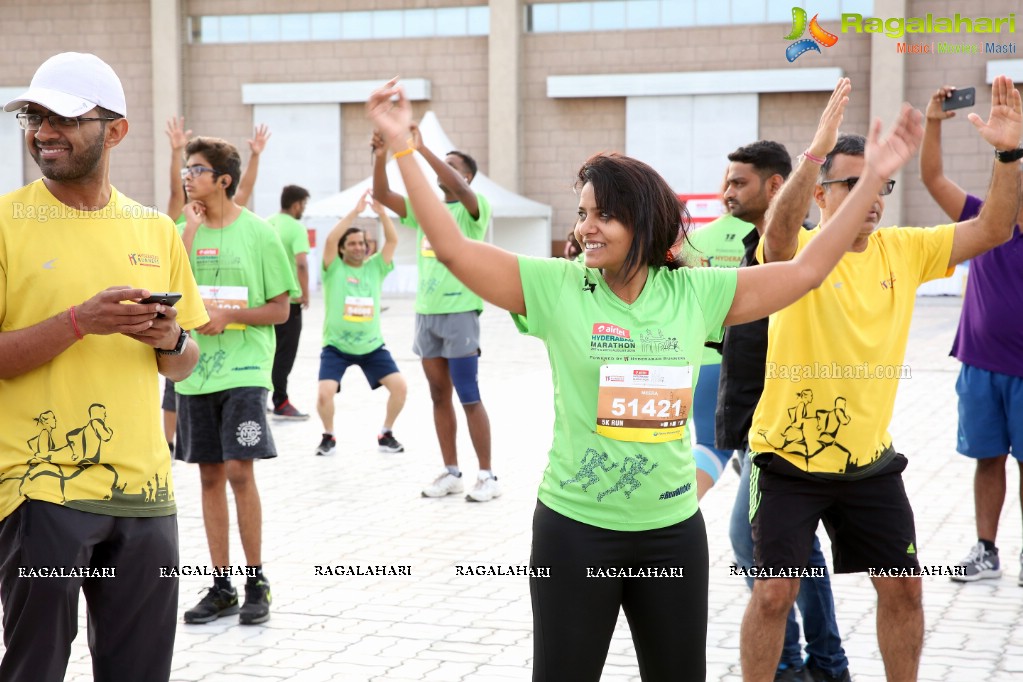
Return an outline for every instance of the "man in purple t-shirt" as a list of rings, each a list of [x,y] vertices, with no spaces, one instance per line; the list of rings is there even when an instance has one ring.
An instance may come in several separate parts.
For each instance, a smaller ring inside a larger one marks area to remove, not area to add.
[[[951,353],[963,363],[956,387],[959,398],[959,417],[957,451],[976,460],[974,496],[978,542],[958,565],[964,567],[964,575],[952,577],[954,581],[967,582],[1001,577],[1001,567],[995,542],[999,518],[1006,492],[1006,461],[1009,453],[1016,459],[1023,475],[1023,266],[1023,228],[1018,224],[1009,241],[971,260],[960,322]],[[941,154],[941,121],[955,115],[954,111],[942,111],[942,103],[955,89],[945,85],[933,95],[926,110],[925,134],[920,150],[920,176],[933,198],[950,218],[961,221],[977,216],[983,203],[944,175]],[[1017,223],[1023,223],[1022,208]],[[1022,570],[1017,584],[1023,585]]]

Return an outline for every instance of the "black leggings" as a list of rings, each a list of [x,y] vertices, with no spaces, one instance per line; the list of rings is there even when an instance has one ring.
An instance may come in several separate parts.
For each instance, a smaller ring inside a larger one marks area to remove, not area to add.
[[[633,532],[607,530],[569,519],[538,502],[534,515],[531,566],[550,567],[550,577],[529,578],[534,624],[534,682],[599,681],[620,609],[624,609],[636,648],[641,678],[646,682],[703,682],[706,677],[706,649],[709,559],[705,526],[701,512],[671,527]],[[683,568],[683,577],[594,577],[600,571],[647,568]]]

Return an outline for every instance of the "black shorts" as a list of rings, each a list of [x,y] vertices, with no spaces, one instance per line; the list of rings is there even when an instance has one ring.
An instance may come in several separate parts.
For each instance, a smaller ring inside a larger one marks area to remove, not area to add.
[[[174,454],[176,459],[191,463],[221,464],[228,460],[251,460],[277,457],[273,439],[266,418],[267,389],[260,387],[242,387],[200,395],[178,395],[177,445]]]
[[[779,571],[807,567],[817,523],[822,520],[832,542],[834,573],[866,572],[870,569],[918,569],[914,516],[900,475],[908,463],[904,455],[896,454],[876,475],[857,480],[825,479],[803,476],[786,461],[772,454],[755,454],[751,483],[751,519],[754,544],[754,562],[757,567]]]
[[[174,382],[169,379],[165,379],[164,390],[161,406],[163,411],[172,412],[176,412],[176,394],[174,386]]]

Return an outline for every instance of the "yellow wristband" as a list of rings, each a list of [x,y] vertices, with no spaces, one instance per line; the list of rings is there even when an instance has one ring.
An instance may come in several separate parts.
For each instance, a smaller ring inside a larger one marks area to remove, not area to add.
[[[399,152],[393,154],[392,157],[396,159],[409,154],[414,153],[415,149],[413,145],[413,139],[410,137],[407,141],[407,148]]]

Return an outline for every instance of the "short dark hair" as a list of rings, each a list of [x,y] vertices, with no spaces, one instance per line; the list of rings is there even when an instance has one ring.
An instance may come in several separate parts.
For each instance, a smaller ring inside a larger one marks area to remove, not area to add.
[[[310,194],[305,188],[294,185],[288,185],[283,188],[281,196],[281,210],[288,210],[294,203],[302,201],[309,198]]]
[[[188,142],[185,149],[186,155],[200,154],[209,162],[216,172],[215,178],[224,175],[230,176],[231,182],[226,189],[226,193],[229,198],[234,196],[241,174],[241,157],[236,147],[223,139],[211,137],[196,137]]]
[[[792,168],[791,158],[785,146],[777,142],[766,140],[759,140],[753,143],[740,147],[728,155],[727,159],[731,162],[745,163],[753,166],[763,180],[771,176],[777,174],[786,179],[791,174]]]
[[[617,153],[599,153],[589,158],[578,171],[576,186],[577,191],[588,182],[592,185],[597,206],[632,232],[633,238],[623,268],[629,280],[642,265],[677,267],[667,254],[675,242],[687,238],[690,221],[685,205],[659,173],[646,163]]]
[[[466,165],[471,174],[470,183],[477,173],[478,169],[477,164],[473,157],[466,153],[456,150],[452,150],[447,153],[447,155],[454,155],[460,158]]]
[[[865,154],[865,136],[854,134],[841,134],[838,138],[834,147],[826,156],[825,160],[819,171],[819,179],[824,180],[828,179],[829,175],[835,156],[841,154],[858,157],[863,157]]]
[[[97,105],[96,109],[99,117],[105,118],[118,119],[124,118],[125,117],[121,114]],[[103,123],[104,125],[109,121],[104,121]]]
[[[362,233],[366,232],[363,229],[355,227],[350,227],[343,233],[338,243],[338,255],[341,255],[341,251],[344,247],[347,238],[353,234],[358,233]]]

